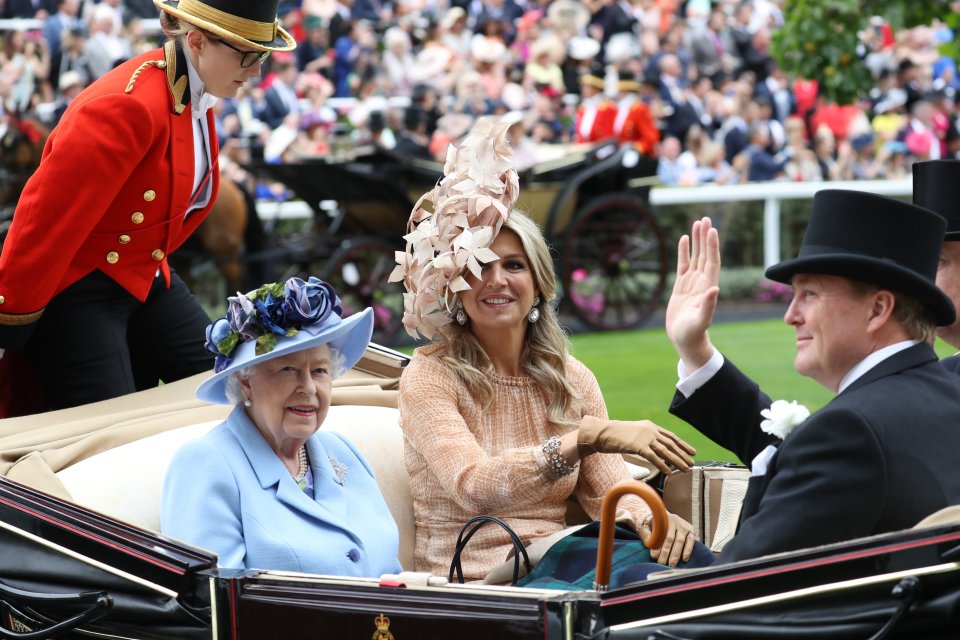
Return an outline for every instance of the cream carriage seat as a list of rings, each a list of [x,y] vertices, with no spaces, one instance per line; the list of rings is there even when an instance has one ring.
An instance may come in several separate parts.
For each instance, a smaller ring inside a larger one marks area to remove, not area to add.
[[[209,374],[200,374],[181,381],[107,401],[44,414],[0,420],[0,475],[145,529],[158,531],[162,482],[172,456],[183,443],[204,434],[225,418],[231,407],[202,403],[194,398],[194,389]],[[400,530],[399,559],[403,567],[412,568],[415,532],[412,498],[403,459],[403,439],[396,407],[396,385],[401,369],[380,365],[373,356],[360,362],[369,368],[349,372],[334,382],[333,404],[323,427],[343,434],[355,444],[375,471],[379,487]],[[629,465],[636,478],[650,473],[646,467]],[[580,521],[573,513],[567,515],[571,523]]]

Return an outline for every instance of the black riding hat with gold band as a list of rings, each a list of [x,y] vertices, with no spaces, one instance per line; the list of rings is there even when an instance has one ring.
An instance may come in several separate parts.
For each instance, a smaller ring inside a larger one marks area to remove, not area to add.
[[[604,71],[603,67],[598,64],[593,64],[579,76],[579,84],[589,86],[602,90],[605,88]]]
[[[617,87],[619,92],[640,92],[643,86],[634,73],[627,71],[619,71]]]
[[[295,49],[297,43],[292,36],[279,26],[277,19],[278,0],[152,0],[157,8],[173,16],[228,40],[248,47],[252,50],[267,51],[287,51]]]

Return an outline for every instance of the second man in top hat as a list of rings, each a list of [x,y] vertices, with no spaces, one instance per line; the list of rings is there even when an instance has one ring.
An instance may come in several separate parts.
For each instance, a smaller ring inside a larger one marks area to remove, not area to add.
[[[932,160],[913,164],[913,202],[946,218],[947,225],[937,270],[936,283],[953,302],[955,306],[960,307],[960,160]],[[955,348],[960,349],[960,320],[938,328],[939,337]],[[960,373],[960,353],[941,360],[941,364],[954,373]]]

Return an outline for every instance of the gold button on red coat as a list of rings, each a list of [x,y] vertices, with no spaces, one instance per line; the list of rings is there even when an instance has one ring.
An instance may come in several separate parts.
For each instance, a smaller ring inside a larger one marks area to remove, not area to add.
[[[154,190],[146,190],[143,195],[143,199],[148,202],[150,202],[154,200],[156,196],[156,194]]]
[[[163,251],[159,249],[157,249],[152,252],[152,258],[156,261],[162,261],[165,255]]]
[[[123,234],[118,237],[118,242],[121,244],[127,244],[131,241],[131,237],[127,234]]]
[[[106,261],[111,264],[116,264],[119,260],[119,253],[112,251],[106,255]]]
[[[140,212],[134,212],[131,216],[131,221],[135,224],[141,224],[144,220],[144,215]]]
[[[4,304],[5,302],[5,297],[1,295],[0,296],[0,304]]]

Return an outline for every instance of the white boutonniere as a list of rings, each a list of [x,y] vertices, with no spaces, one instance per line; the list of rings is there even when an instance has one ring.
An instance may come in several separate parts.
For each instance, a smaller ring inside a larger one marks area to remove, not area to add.
[[[795,401],[777,400],[772,403],[770,408],[761,411],[761,416],[765,418],[760,425],[763,431],[784,440],[790,432],[809,417],[810,411],[804,406],[799,404]]]

